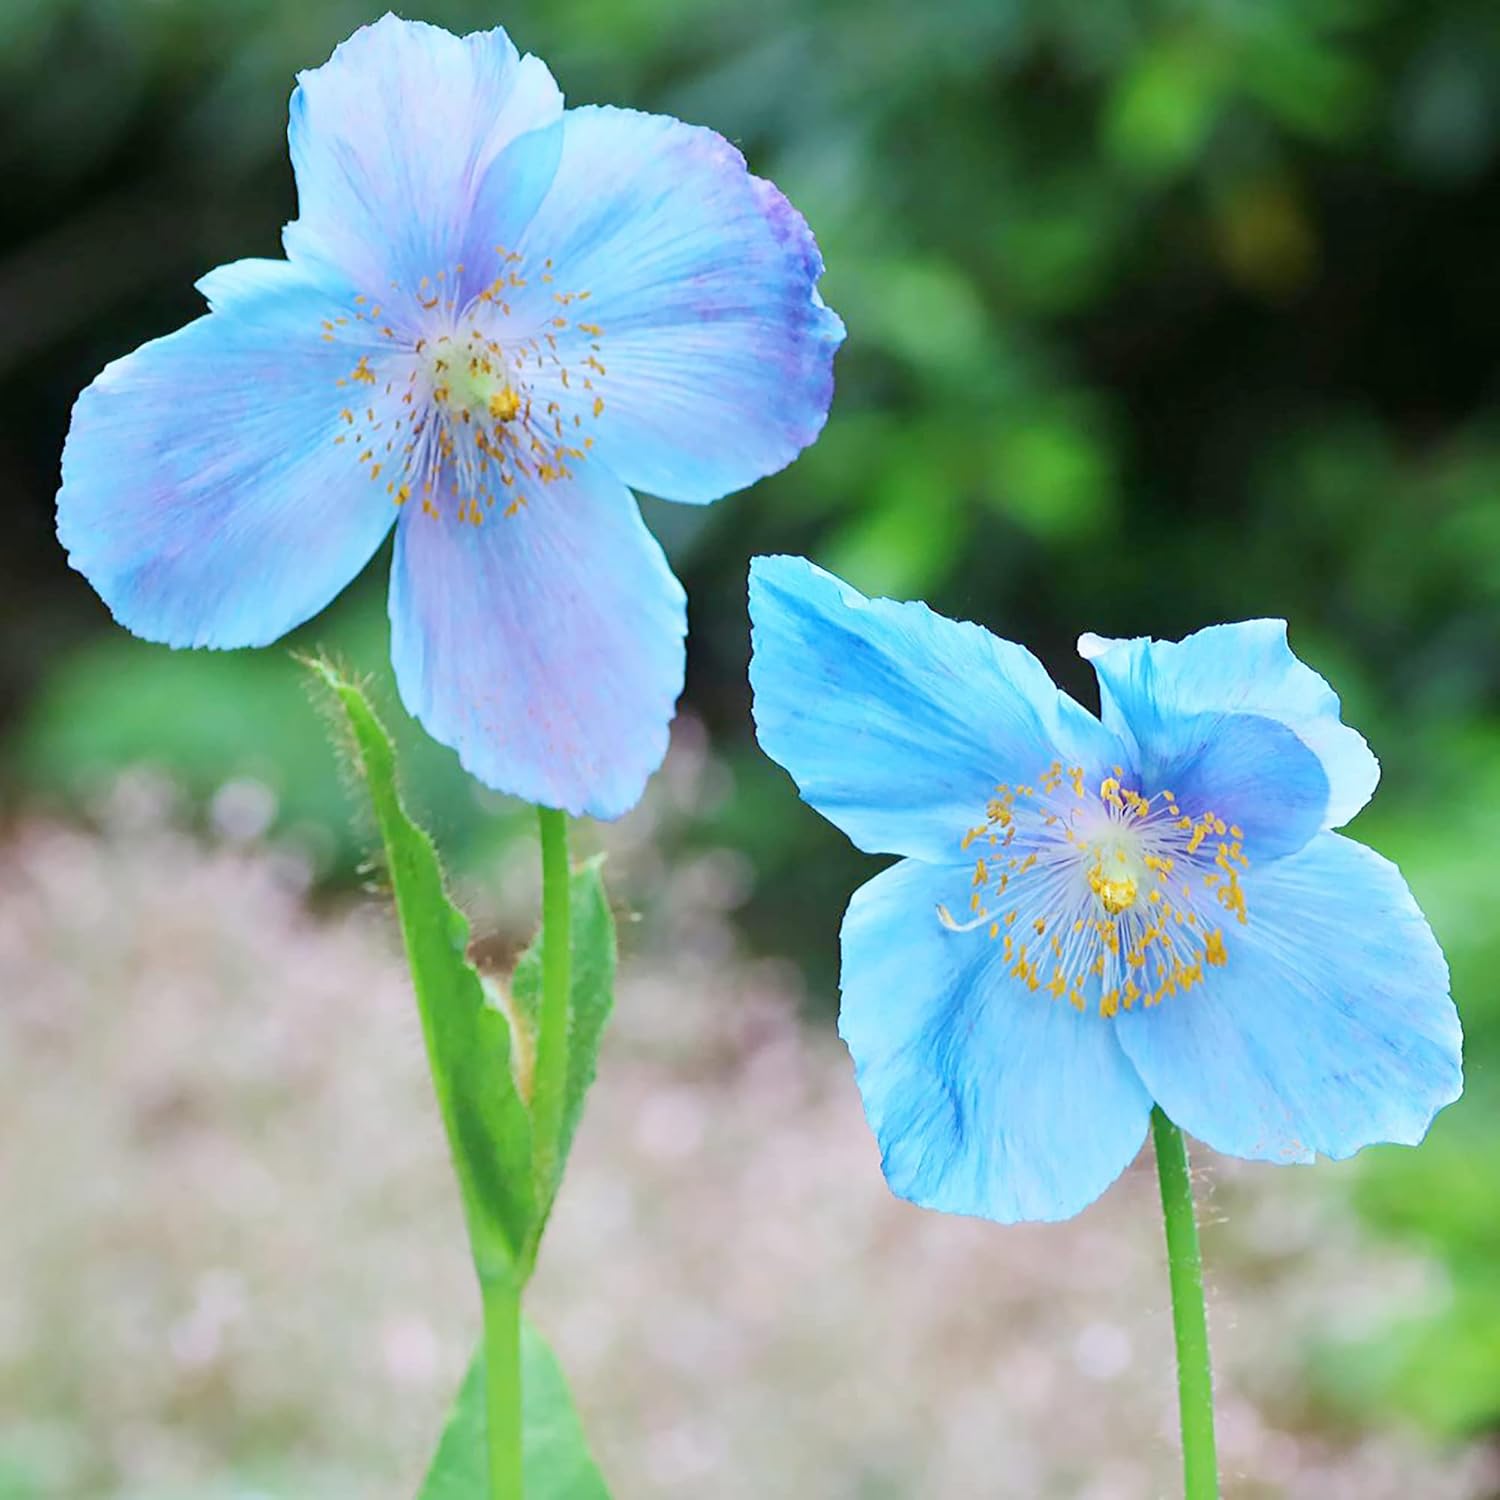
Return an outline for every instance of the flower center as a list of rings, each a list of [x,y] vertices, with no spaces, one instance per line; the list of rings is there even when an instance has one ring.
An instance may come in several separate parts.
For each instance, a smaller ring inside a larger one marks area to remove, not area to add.
[[[967,920],[959,923],[944,906],[937,915],[953,931],[985,929],[1000,942],[1008,972],[1034,992],[1043,989],[1083,1011],[1095,1005],[1106,1018],[1138,1004],[1149,1006],[1203,982],[1205,970],[1228,962],[1222,923],[1226,913],[1242,924],[1248,921],[1240,872],[1248,867],[1242,832],[1211,812],[1185,813],[1170,790],[1147,796],[1124,784],[1121,767],[1091,790],[1081,768],[1052,763],[1034,785],[998,785],[981,823],[964,834],[963,849],[978,848]]]
[[[1089,884],[1104,910],[1111,915],[1118,915],[1135,905],[1138,889],[1136,880],[1130,876],[1112,878],[1105,874],[1102,862],[1089,872]]]
[[[503,349],[497,341],[481,338],[476,329],[464,343],[455,344],[451,338],[442,338],[424,350],[434,402],[449,408],[452,418],[471,423],[475,418],[502,423],[513,421],[522,411],[522,397],[511,381]]]
[[[498,506],[502,516],[514,516],[549,486],[572,478],[596,441],[586,428],[604,414],[602,329],[580,311],[589,291],[557,291],[550,259],[529,273],[519,253],[496,246],[500,273],[462,305],[463,265],[422,280],[407,294],[394,284],[390,308],[357,296],[351,314],[325,320],[322,338],[366,350],[336,383],[345,402],[333,442],[348,445],[367,478],[380,483],[397,506],[419,497],[422,513],[435,519],[450,515],[477,526]]]

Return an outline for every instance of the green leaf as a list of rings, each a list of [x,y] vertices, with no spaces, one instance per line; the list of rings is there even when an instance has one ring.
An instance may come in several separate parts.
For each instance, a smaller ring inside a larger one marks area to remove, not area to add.
[[[1201,153],[1224,107],[1233,76],[1212,35],[1164,35],[1152,42],[1116,82],[1104,116],[1105,146],[1114,159],[1148,177],[1163,179],[1187,168]]]
[[[557,1159],[557,1180],[561,1177],[589,1089],[595,1077],[598,1050],[612,1005],[616,961],[615,928],[601,874],[603,856],[596,856],[572,872],[570,884],[571,934],[571,965],[568,1067]],[[521,956],[512,980],[512,997],[522,1024],[534,1034],[542,990],[541,944],[539,935]],[[547,1206],[558,1185],[551,1183]]]
[[[523,1458],[526,1500],[609,1500],[608,1490],[588,1450],[582,1427],[558,1362],[543,1338],[527,1320],[522,1326]],[[482,1356],[476,1356],[461,1387],[418,1500],[486,1500],[486,1484],[484,1376]]]
[[[488,998],[480,977],[466,957],[469,923],[446,895],[441,868],[431,838],[407,816],[397,788],[395,755],[390,739],[359,686],[323,660],[309,665],[334,693],[353,735],[354,763],[366,784],[384,845],[389,876],[421,1018],[433,1078],[463,1196],[475,1258],[481,1275],[518,1275],[526,1260],[536,1221],[530,1120],[512,1072],[510,1021]]]

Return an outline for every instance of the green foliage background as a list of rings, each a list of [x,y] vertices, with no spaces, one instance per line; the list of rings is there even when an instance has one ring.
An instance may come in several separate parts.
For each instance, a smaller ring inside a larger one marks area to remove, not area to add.
[[[753,751],[746,712],[744,573],[752,551],[805,551],[866,590],[916,596],[1029,643],[1085,702],[1093,691],[1071,645],[1078,632],[1177,634],[1215,620],[1283,614],[1297,649],[1332,678],[1386,767],[1383,789],[1353,832],[1400,860],[1447,948],[1469,1035],[1469,1089],[1421,1153],[1371,1152],[1359,1182],[1365,1212],[1388,1232],[1438,1246],[1455,1274],[1449,1311],[1326,1364],[1330,1401],[1410,1412],[1442,1432],[1500,1425],[1500,997],[1495,858],[1500,826],[1500,430],[1494,374],[1500,338],[1500,9],[1483,0],[771,0],[432,0],[412,11],[459,29],[501,23],[551,65],[570,98],[665,110],[719,128],[807,212],[829,261],[824,293],[850,325],[834,413],[822,443],[784,475],[707,511],[648,506],[693,599],[689,703],[732,768],[734,793],[692,838],[742,847],[760,875],[745,921],[757,942],[800,959],[829,996],[840,902],[868,870]],[[72,395],[109,359],[197,314],[192,278],[224,259],[273,253],[295,202],[282,139],[291,80],[376,9],[339,0],[7,0],[0,21],[0,445],[10,526],[0,562],[0,690],[7,796],[71,805],[113,767],[146,757],[204,798],[232,776],[256,776],[277,793],[280,822],[320,848],[330,880],[353,874],[348,805],[285,653],[176,656],[122,638],[60,556],[50,532],[56,461]],[[402,758],[445,848],[478,860],[511,814],[482,818],[450,757],[405,733]],[[384,658],[381,562],[306,638],[374,669]]]

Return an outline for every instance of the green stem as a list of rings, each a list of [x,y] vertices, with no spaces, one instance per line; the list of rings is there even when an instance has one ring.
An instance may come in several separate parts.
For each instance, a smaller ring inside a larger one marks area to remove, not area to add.
[[[532,1108],[534,1146],[539,1203],[549,1203],[555,1188],[568,1059],[570,1016],[570,879],[566,814],[539,807],[543,881],[542,972],[542,993],[537,1035]]]
[[[1177,1362],[1185,1500],[1218,1500],[1218,1486],[1212,1381],[1201,1256],[1186,1146],[1180,1131],[1157,1106],[1152,1111],[1152,1129],[1164,1216]]]
[[[486,1428],[490,1500],[519,1500],[523,1493],[522,1399],[520,1357],[520,1290],[514,1282],[504,1277],[482,1281]]]
[[[566,814],[541,807],[538,811],[542,859],[542,992],[538,1017],[531,1106],[534,1171],[539,1205],[548,1205],[555,1190],[568,1061],[570,1024],[571,893]],[[523,1493],[522,1396],[519,1347],[521,1287],[531,1264],[526,1260],[519,1281],[507,1275],[482,1276],[487,1444],[490,1500],[519,1500]]]

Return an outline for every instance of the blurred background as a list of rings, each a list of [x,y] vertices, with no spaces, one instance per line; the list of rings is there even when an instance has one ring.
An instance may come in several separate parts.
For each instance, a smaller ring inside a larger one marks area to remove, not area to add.
[[[876,869],[805,808],[749,735],[743,577],[753,551],[804,551],[867,591],[914,597],[1028,643],[1085,703],[1096,700],[1072,644],[1081,630],[1173,636],[1225,618],[1285,615],[1296,650],[1331,678],[1385,766],[1382,789],[1353,832],[1399,861],[1446,947],[1467,1032],[1468,1090],[1419,1152],[1384,1149],[1316,1171],[1204,1166],[1227,1467],[1233,1496],[1485,1497],[1500,1494],[1500,879],[1500,389],[1500,10],[1487,0],[757,0],[431,0],[409,12],[460,30],[500,23],[547,60],[570,98],[663,110],[718,128],[807,213],[829,263],[823,291],[850,326],[827,435],[790,471],[709,510],[645,504],[692,598],[689,685],[670,763],[638,814],[580,839],[609,847],[626,963],[614,1033],[536,1299],[621,1497],[1162,1496],[1175,1482],[1167,1313],[1151,1182],[1137,1174],[1070,1226],[1005,1230],[922,1215],[887,1198],[834,1030],[837,920],[850,890]],[[370,841],[288,651],[178,655],[124,637],[55,545],[52,502],[71,400],[105,362],[200,312],[192,279],[220,261],[274,253],[295,205],[283,131],[292,78],[378,10],[343,0],[3,0],[0,19],[0,438],[7,530],[0,587],[0,1500],[409,1496],[478,1324],[402,969],[364,864]],[[383,553],[356,587],[291,643],[329,646],[376,675],[418,809],[436,831],[496,964],[525,940],[536,888],[529,822],[411,730],[388,684]]]

